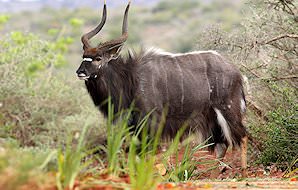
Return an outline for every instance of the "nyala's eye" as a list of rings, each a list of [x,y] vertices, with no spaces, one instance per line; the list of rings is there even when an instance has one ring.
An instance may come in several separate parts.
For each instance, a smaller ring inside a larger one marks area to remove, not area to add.
[[[98,56],[98,58],[97,56],[95,60],[97,61],[101,61],[102,59],[102,58]]]

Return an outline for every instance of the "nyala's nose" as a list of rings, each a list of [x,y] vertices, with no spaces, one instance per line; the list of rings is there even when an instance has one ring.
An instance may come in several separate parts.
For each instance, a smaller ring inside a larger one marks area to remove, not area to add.
[[[85,73],[84,70],[79,68],[76,72],[76,73],[78,76],[83,75],[87,76],[86,75]]]
[[[77,77],[81,80],[89,80],[87,79],[91,77],[87,75],[84,70],[77,70],[76,73],[77,73]]]

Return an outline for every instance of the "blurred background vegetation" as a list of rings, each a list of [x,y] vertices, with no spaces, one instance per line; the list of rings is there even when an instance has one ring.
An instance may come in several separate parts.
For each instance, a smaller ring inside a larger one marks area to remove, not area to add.
[[[251,149],[250,161],[267,165],[277,163],[284,168],[289,167],[297,157],[298,153],[297,97],[298,37],[298,24],[297,1],[270,0],[266,1],[252,0],[208,0],[204,1],[188,0],[157,0],[150,3],[136,0],[131,8],[129,18],[129,39],[126,46],[137,49],[154,46],[172,52],[186,52],[196,50],[203,50],[214,49],[223,54],[240,69],[245,77],[248,105],[248,111],[245,123],[254,140],[254,145]],[[81,131],[83,126],[91,125],[89,142],[97,141],[96,135],[102,133],[102,117],[93,105],[84,87],[83,83],[76,78],[75,71],[81,62],[82,48],[80,40],[81,35],[96,25],[100,19],[102,2],[91,1],[97,5],[92,8],[84,6],[56,8],[42,7],[36,10],[7,12],[0,13],[0,138],[0,148],[7,142],[13,142],[18,147],[33,147],[45,150],[59,147],[65,144],[69,136],[74,136]],[[125,2],[111,1],[112,6],[108,10],[108,21],[101,34],[94,40],[94,44],[119,36]]]

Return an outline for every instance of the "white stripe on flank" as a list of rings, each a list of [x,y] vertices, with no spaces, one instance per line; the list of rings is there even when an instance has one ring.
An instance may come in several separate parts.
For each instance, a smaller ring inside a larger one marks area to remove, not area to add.
[[[231,132],[227,122],[223,115],[222,115],[221,111],[215,108],[214,107],[214,111],[215,111],[217,115],[217,119],[218,123],[220,126],[225,137],[228,142],[228,143],[231,147],[233,145],[231,136]]]
[[[184,93],[185,93],[184,90],[184,78],[183,71],[181,67],[177,61],[175,59],[174,63],[175,62],[179,71],[180,79],[179,81],[181,81],[181,100],[180,98],[181,106],[181,113],[185,112],[184,111],[184,107],[183,109],[185,96]]]
[[[208,99],[210,102],[211,97],[212,89],[211,89],[209,80],[207,72],[207,68],[206,66],[206,70],[205,73],[206,71],[206,76],[208,88],[209,92],[208,90]]]
[[[240,101],[241,108],[241,112],[244,113],[246,112],[246,104],[244,99],[242,98]]]

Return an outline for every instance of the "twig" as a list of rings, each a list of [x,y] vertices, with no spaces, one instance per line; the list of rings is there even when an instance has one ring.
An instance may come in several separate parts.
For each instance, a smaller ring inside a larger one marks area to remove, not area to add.
[[[256,72],[252,71],[253,70],[249,68],[243,64],[240,65],[243,67],[248,71],[258,78],[261,78]]]
[[[247,132],[248,139],[250,143],[254,148],[255,151],[257,148],[258,153],[262,151],[263,151],[262,143],[256,140],[255,139],[251,134],[250,132]]]
[[[260,118],[266,121],[268,121],[268,118],[267,117],[259,106],[258,106],[253,102],[249,100],[247,100],[247,102],[248,108],[249,108]]]

